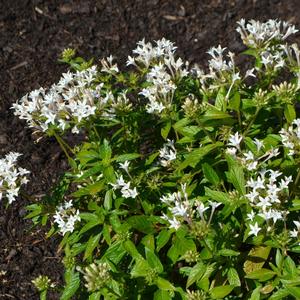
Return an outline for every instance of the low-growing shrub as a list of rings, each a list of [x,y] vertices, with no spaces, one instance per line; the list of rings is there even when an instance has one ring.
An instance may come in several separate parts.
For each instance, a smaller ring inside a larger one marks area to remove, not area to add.
[[[253,65],[245,71],[246,64],[239,70],[235,63],[235,54],[220,46],[209,49],[208,70],[203,70],[176,57],[174,43],[163,39],[151,44],[141,40],[127,62],[127,72],[121,72],[111,57],[102,60],[99,66],[76,56],[73,49],[65,49],[61,60],[69,65],[72,71],[63,74],[59,82],[47,89],[41,88],[31,92],[13,105],[15,115],[25,120],[38,136],[55,136],[71,166],[48,196],[28,206],[28,217],[37,225],[50,225],[47,237],[59,234],[62,238],[59,248],[62,254],[65,268],[65,287],[54,287],[61,291],[60,300],[74,299],[194,299],[300,299],[299,237],[300,223],[298,212],[300,208],[300,121],[299,114],[300,92],[300,51],[297,45],[287,43],[287,37],[297,32],[294,26],[282,21],[270,20],[265,23],[241,20],[237,29],[247,49],[243,53]],[[47,290],[52,287],[50,279],[43,274],[34,280],[42,299],[46,299]],[[2,194],[11,202],[17,190],[5,193],[10,181],[3,161]],[[84,141],[74,147],[69,146],[63,135],[69,131],[83,135]],[[23,176],[28,172],[19,169],[13,174]]]

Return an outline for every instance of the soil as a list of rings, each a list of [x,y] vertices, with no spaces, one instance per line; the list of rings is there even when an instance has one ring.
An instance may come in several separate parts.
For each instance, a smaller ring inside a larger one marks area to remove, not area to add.
[[[178,54],[189,61],[204,64],[208,57],[206,51],[212,46],[220,44],[239,54],[243,49],[240,39],[235,31],[236,23],[240,18],[263,20],[274,18],[290,21],[300,28],[300,6],[298,0],[280,1],[268,0],[201,0],[86,0],[78,1],[46,0],[0,0],[0,156],[12,150],[23,153],[21,164],[32,172],[30,184],[26,187],[26,192],[38,198],[44,195],[67,167],[64,155],[54,140],[46,138],[35,144],[30,130],[11,113],[10,106],[24,94],[41,86],[47,87],[58,79],[66,67],[57,62],[58,57],[64,48],[71,47],[77,49],[78,54],[86,58],[100,58],[112,54],[122,63],[135,47],[136,42],[144,38],[149,41],[165,37],[175,42],[178,47]],[[0,202],[0,299],[40,299],[30,281],[41,274],[46,274],[57,284],[62,283],[63,268],[57,251],[58,239],[46,240],[44,230],[37,228],[33,229],[30,221],[23,220],[26,213],[24,207],[31,202],[21,197],[17,202],[7,208]],[[59,299],[58,293],[53,292],[48,299]],[[294,39],[299,40],[299,35]]]

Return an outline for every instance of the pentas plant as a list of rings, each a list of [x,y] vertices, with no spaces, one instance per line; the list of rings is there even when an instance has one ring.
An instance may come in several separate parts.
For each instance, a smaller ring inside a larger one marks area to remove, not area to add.
[[[15,115],[26,121],[40,137],[48,135],[56,138],[68,158],[70,168],[47,197],[28,206],[29,216],[35,224],[48,224],[51,228],[47,236],[61,235],[62,239],[59,247],[65,268],[65,286],[55,286],[61,293],[60,299],[178,299],[300,299],[300,269],[299,265],[300,239],[300,221],[298,212],[300,208],[300,120],[299,116],[300,84],[300,52],[297,45],[287,43],[288,37],[298,31],[290,23],[273,20],[265,22],[240,20],[237,30],[247,48],[243,54],[253,58],[253,66],[242,72],[235,63],[235,54],[220,46],[208,50],[208,69],[204,70],[176,57],[174,44],[164,39],[150,43],[141,40],[127,62],[128,72],[121,72],[111,56],[101,60],[100,66],[76,57],[72,49],[65,50],[60,60],[70,65],[71,70],[64,74],[57,84],[31,92],[13,105]],[[50,278],[43,276],[34,281],[44,300],[51,285]],[[63,136],[69,131],[82,134],[85,138],[83,142],[71,148]]]

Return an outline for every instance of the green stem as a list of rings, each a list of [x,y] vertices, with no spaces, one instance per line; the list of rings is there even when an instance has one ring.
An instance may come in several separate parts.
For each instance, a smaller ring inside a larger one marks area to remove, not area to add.
[[[43,290],[40,294],[40,300],[47,300],[47,290]]]
[[[53,134],[59,144],[61,148],[64,152],[68,159],[72,159],[71,158],[69,154],[67,151],[66,147],[70,149],[68,150],[72,149],[67,145],[65,143],[59,135],[56,135],[58,134],[54,132]],[[73,152],[72,150],[71,152]]]

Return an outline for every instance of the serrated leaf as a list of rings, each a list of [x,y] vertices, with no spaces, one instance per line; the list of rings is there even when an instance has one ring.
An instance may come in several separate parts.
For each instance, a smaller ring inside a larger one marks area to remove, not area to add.
[[[203,173],[206,179],[211,183],[216,186],[217,185],[220,183],[220,180],[215,170],[207,163],[203,163],[202,166]]]
[[[74,272],[74,270],[68,270],[67,269],[65,279],[66,277],[66,285],[64,288],[63,294],[61,295],[60,300],[67,300],[71,298],[75,294],[78,289],[80,285],[80,277],[78,272]]]
[[[99,233],[99,234],[90,237],[87,243],[86,249],[85,251],[83,260],[85,260],[90,257],[91,257],[93,252],[98,245],[99,243],[100,238],[102,234],[102,232]]]

